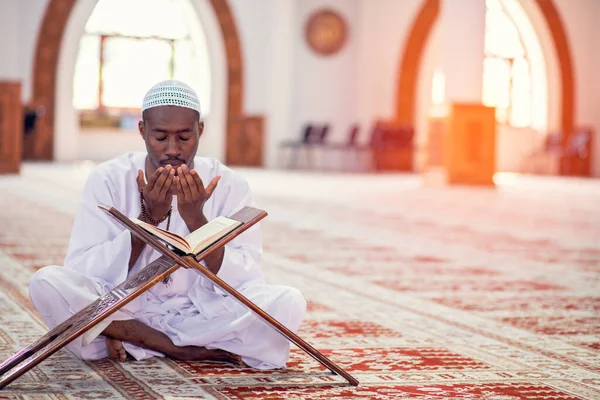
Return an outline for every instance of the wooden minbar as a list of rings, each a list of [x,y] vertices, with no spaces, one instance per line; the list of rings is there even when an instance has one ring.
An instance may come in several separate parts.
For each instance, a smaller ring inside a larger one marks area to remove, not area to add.
[[[493,186],[493,176],[495,172],[495,152],[496,130],[495,109],[480,104],[466,103],[450,103],[429,120],[427,158],[424,174],[426,184],[453,185],[451,184]]]

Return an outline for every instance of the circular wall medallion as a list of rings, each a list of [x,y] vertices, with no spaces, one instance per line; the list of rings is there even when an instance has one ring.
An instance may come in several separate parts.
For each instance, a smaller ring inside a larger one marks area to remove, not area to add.
[[[322,9],[313,13],[308,19],[305,29],[306,39],[310,48],[318,54],[327,55],[331,55],[339,51],[345,43],[347,38],[347,26],[345,21],[341,15],[330,9]]]

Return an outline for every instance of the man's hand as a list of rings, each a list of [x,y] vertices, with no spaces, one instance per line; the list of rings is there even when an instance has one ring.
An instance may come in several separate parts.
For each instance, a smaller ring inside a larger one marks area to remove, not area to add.
[[[151,218],[155,220],[159,220],[163,218],[169,210],[171,205],[173,194],[172,186],[175,184],[175,170],[170,164],[165,168],[158,168],[151,176],[147,184],[145,183],[143,170],[138,170],[137,184],[139,190],[143,192],[146,209]]]
[[[203,214],[203,207],[206,202],[211,196],[215,189],[221,176],[215,176],[206,188],[198,174],[195,170],[191,170],[191,172],[185,164],[177,169],[177,175],[176,185],[178,200],[178,210],[181,216],[184,220],[190,231],[197,229],[207,222]]]

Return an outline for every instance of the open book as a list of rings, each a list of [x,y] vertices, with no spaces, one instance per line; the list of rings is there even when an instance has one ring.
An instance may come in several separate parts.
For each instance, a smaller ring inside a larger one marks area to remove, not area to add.
[[[159,239],[171,245],[178,250],[186,254],[197,254],[204,250],[242,224],[242,222],[221,216],[210,221],[206,224],[198,229],[192,232],[186,237],[181,236],[135,218],[130,218],[133,222],[145,230]]]

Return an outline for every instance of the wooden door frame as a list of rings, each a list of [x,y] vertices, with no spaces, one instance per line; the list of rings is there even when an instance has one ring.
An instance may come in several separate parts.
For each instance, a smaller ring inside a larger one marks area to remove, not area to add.
[[[66,25],[77,0],[50,0],[47,6],[37,41],[34,64],[33,91],[31,105],[37,107],[43,107],[45,111],[37,122],[36,132],[24,139],[24,159],[31,160],[53,160],[54,129],[56,109],[56,89],[59,56],[62,39]],[[244,118],[243,111],[244,70],[241,44],[233,14],[227,0],[210,0],[219,24],[225,47],[227,67],[226,143],[226,154],[230,154],[230,147],[236,145],[235,135],[240,118]]]
[[[425,0],[410,30],[398,74],[398,85],[396,95],[396,120],[400,123],[416,126],[416,109],[419,71],[429,37],[438,18],[440,10],[440,0]],[[571,52],[564,25],[553,0],[535,0],[550,31],[559,64],[561,91],[561,128],[565,135],[563,140],[567,141],[575,126],[574,119],[575,79]]]

